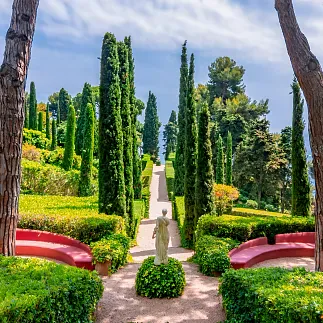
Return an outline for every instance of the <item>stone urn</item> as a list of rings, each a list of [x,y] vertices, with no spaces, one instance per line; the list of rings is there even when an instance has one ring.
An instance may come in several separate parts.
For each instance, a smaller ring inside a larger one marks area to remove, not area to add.
[[[105,276],[111,276],[112,272],[111,271],[111,261],[107,261],[103,263],[96,263],[95,268],[95,270],[100,274],[98,275]]]

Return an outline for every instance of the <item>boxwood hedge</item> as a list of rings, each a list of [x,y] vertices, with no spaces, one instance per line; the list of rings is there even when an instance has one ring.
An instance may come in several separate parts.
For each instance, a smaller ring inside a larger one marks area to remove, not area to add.
[[[269,216],[265,217],[245,217],[228,215],[224,215],[220,217],[217,217],[209,215],[205,215],[200,218],[197,226],[196,235],[198,239],[204,235],[210,235],[221,238],[230,238],[242,242],[261,237],[267,237],[270,243],[274,243],[274,236],[278,234],[300,232],[315,232],[315,222],[314,217],[292,217],[288,216],[284,217],[274,217]]]
[[[103,286],[101,280],[96,273],[74,267],[59,265],[45,260],[35,259],[29,259],[0,256],[0,322],[7,323],[27,323],[58,322],[73,323],[78,322],[82,323],[93,322],[93,315],[97,304],[103,293]]]
[[[196,253],[193,261],[198,262],[200,271],[204,274],[208,276],[213,276],[219,273],[225,272],[226,270],[230,268],[230,259],[228,255],[229,251],[241,244],[237,241],[233,240],[229,238],[218,238],[211,236],[203,236],[196,242],[195,249]]]
[[[309,272],[302,268],[295,268],[291,270],[280,268],[260,268],[258,269],[236,270],[230,270],[223,274],[220,290],[223,300],[223,304],[226,311],[228,323],[270,322],[293,323],[317,323],[322,322],[323,314],[323,273],[319,272]]]
[[[97,197],[88,197],[84,198],[60,196],[36,196],[22,195],[20,201],[20,216],[18,224],[18,228],[46,231],[66,235],[87,244],[97,241],[110,234],[117,233],[125,233],[125,226],[123,218],[113,215],[97,214]]]

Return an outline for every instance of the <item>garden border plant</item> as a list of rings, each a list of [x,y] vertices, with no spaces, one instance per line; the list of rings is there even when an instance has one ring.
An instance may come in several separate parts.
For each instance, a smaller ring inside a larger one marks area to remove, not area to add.
[[[103,292],[103,284],[97,273],[69,266],[65,266],[44,260],[0,256],[0,322],[6,322],[25,323],[58,322],[75,323],[73,322],[89,323],[94,321],[94,312]]]

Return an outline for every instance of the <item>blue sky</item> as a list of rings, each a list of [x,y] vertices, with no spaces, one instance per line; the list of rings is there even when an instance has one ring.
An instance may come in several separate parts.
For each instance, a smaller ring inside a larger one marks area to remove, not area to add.
[[[271,130],[277,132],[285,126],[291,124],[292,100],[290,93],[290,85],[293,76],[274,6],[274,0],[90,0],[40,0],[40,4],[28,80],[36,83],[38,102],[47,100],[49,95],[63,87],[73,96],[82,90],[84,82],[89,82],[94,85],[99,83],[99,60],[102,38],[105,32],[112,32],[121,40],[127,35],[132,35],[136,68],[136,93],[146,103],[149,89],[157,95],[160,119],[165,125],[173,108],[177,111],[181,44],[187,39],[189,52],[194,52],[196,60],[196,83],[206,83],[208,79],[208,65],[219,56],[228,55],[246,68],[245,81],[247,94],[252,98],[257,100],[269,98]],[[323,58],[323,2],[319,0],[294,0],[294,4],[301,27],[308,38],[314,52],[322,62]],[[2,58],[4,43],[4,37],[10,21],[12,0],[0,0],[0,54]]]

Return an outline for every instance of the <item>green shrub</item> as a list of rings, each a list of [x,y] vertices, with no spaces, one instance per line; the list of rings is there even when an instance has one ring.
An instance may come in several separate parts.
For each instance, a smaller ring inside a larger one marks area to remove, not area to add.
[[[149,216],[150,195],[150,185],[152,180],[153,170],[153,161],[149,160],[148,160],[144,169],[142,173],[142,198],[144,199],[146,206],[146,211],[145,218],[148,218]],[[148,155],[150,159],[150,157],[148,154],[147,157]]]
[[[165,169],[166,182],[168,194],[168,198],[172,201],[173,197],[173,193],[174,179],[175,176],[174,171],[173,162],[167,159]]]
[[[50,149],[50,144],[51,144],[50,140],[46,138],[46,134],[39,131],[34,130],[30,130],[25,128],[23,130],[23,143],[27,143],[27,144],[35,146],[36,148],[45,149]]]
[[[323,273],[319,272],[308,272],[303,268],[295,268],[291,270],[280,268],[262,268],[258,269],[238,270],[228,270],[222,277],[222,283],[220,289],[223,299],[223,303],[227,316],[227,322],[236,323],[258,322],[311,323],[322,322],[323,312]]]
[[[180,233],[182,246],[186,246],[186,242],[184,228],[185,212],[185,208],[184,197],[180,196],[174,196],[173,201],[173,212],[174,218],[177,222]]]
[[[265,206],[265,210],[271,212],[277,212],[278,211],[276,207],[270,204],[266,204]]]
[[[95,272],[84,270],[69,266],[58,265],[53,262],[37,259],[29,259],[0,256],[0,322],[31,323],[54,322],[60,322],[73,323],[78,322],[86,323],[94,321],[94,312],[103,292],[103,288],[102,281]]]
[[[22,162],[22,176],[21,189],[23,193],[34,194],[61,195],[65,195],[74,196],[78,195],[79,175],[79,171],[74,170],[70,171],[65,171],[59,167],[48,165],[43,165],[37,162],[30,161],[23,159]],[[93,182],[92,189],[93,195],[97,190],[97,184]]]
[[[160,159],[157,159],[156,162],[156,166],[161,166],[161,162]]]
[[[154,261],[155,257],[147,257],[142,264],[137,273],[135,286],[137,294],[143,296],[150,298],[173,298],[182,295],[184,288],[186,284],[185,275],[182,265],[179,261],[170,257],[167,265],[154,266]]]
[[[253,209],[257,209],[258,207],[258,203],[256,201],[252,200],[247,200],[246,205],[246,207]]]
[[[195,246],[196,253],[195,257],[195,261],[199,264],[199,268],[202,273],[209,276],[213,276],[217,273],[221,273],[225,271],[230,268],[230,259],[228,255],[229,251],[238,246],[240,243],[229,238],[218,238],[211,236],[202,236],[197,242]]]
[[[69,236],[82,242],[88,244],[95,242],[113,233],[125,233],[125,225],[124,221],[121,217],[113,215],[98,214],[98,206],[97,197],[88,197],[84,198],[60,196],[44,196],[22,195],[20,199],[19,213],[20,217],[18,225],[19,228],[47,231],[64,235]]]
[[[99,263],[103,263],[107,261],[111,261],[111,269],[112,273],[116,272],[120,267],[127,263],[127,257],[130,247],[130,239],[122,234],[113,234],[105,237],[99,241],[95,242],[90,245],[92,250],[93,260],[93,264]]]
[[[197,240],[204,235],[210,235],[222,238],[230,238],[242,242],[253,239],[266,236],[269,240],[270,243],[274,243],[274,237],[276,234],[300,232],[315,232],[315,224],[314,217],[292,217],[286,216],[276,217],[272,216],[262,217],[251,217],[253,216],[246,217],[226,215],[220,217],[216,217],[211,215],[204,215],[199,220],[196,232]]]

